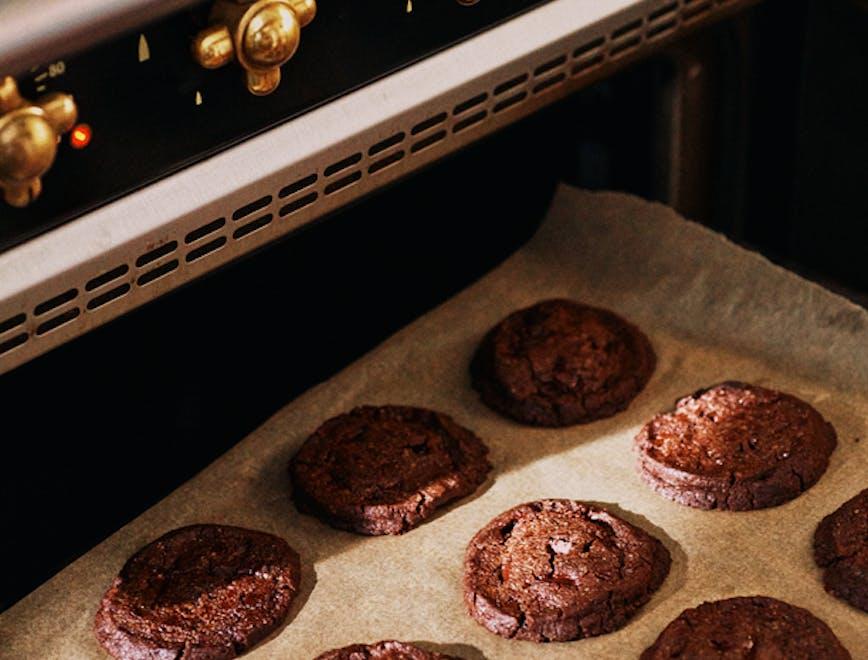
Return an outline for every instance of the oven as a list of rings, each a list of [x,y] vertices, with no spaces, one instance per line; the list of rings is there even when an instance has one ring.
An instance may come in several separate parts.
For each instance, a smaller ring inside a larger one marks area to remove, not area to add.
[[[28,3],[11,0],[0,8],[0,187],[0,398],[3,402],[3,565],[16,567],[1,581],[0,610],[7,608],[194,476],[292,400],[337,373],[426,312],[446,302],[516,252],[537,232],[560,183],[587,189],[624,191],[661,203],[857,303],[868,303],[866,164],[868,145],[868,10],[860,0],[478,0],[286,1],[292,13],[288,44],[269,43],[274,52],[256,53],[247,3],[231,0],[109,3],[102,1]]]

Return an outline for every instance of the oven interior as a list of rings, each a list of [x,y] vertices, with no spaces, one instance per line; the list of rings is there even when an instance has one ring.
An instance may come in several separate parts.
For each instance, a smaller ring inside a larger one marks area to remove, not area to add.
[[[395,332],[493,268],[533,234],[559,181],[592,189],[622,190],[660,201],[795,270],[864,304],[868,301],[868,200],[864,193],[868,179],[868,84],[868,10],[849,0],[769,0],[736,19],[704,31],[481,142],[415,176],[16,369],[0,379],[4,416],[2,518],[6,540],[0,546],[4,564],[19,567],[4,578],[0,592],[0,611],[180,485],[303,391],[326,379]]]

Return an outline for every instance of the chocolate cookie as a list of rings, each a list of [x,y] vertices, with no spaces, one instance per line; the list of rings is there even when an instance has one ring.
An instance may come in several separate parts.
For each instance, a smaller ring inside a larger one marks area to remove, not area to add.
[[[299,556],[284,540],[267,533],[220,525],[194,525],[171,531],[140,550],[128,560],[104,596],[95,621],[95,632],[98,640],[113,657],[123,659],[193,658],[207,660],[235,658],[263,639],[284,621],[300,584]]]
[[[814,556],[817,564],[824,569],[824,584],[827,591],[868,613],[868,489],[865,489],[822,520],[814,535]]]
[[[545,301],[511,314],[486,334],[471,363],[472,382],[484,403],[493,409],[520,422],[539,426],[556,427],[589,422],[610,416],[624,409],[645,386],[655,368],[656,356],[648,339],[639,329],[610,311],[559,299]]]
[[[635,445],[639,455],[638,468],[643,479],[660,494],[681,504],[704,509],[750,510],[776,506],[794,498],[817,482],[828,466],[829,458],[837,443],[835,429],[810,405],[792,395],[738,382],[726,382],[680,399],[673,412],[656,415],[636,436]]]
[[[849,660],[851,656],[826,624],[806,610],[769,597],[755,596],[733,598],[712,602],[706,602],[695,608],[685,610],[664,629],[654,644],[643,652],[639,660],[660,660],[676,658],[698,660],[727,658],[732,660],[761,658],[795,660]]]
[[[314,660],[460,660],[460,658],[427,651],[410,644],[396,641],[382,641],[377,643],[368,645],[358,644],[326,652],[319,656]]]
[[[465,602],[472,617],[489,630],[503,637],[538,642],[567,641],[604,634],[621,628],[661,585],[669,571],[671,560],[667,549],[653,536],[605,511],[581,502],[566,500],[543,500],[518,506],[496,517],[477,533],[470,543],[465,558],[464,585]]]
[[[489,450],[475,434],[459,425],[447,415],[419,408],[392,406],[364,406],[331,419],[318,428],[305,442],[290,463],[294,498],[299,510],[311,513],[334,527],[368,535],[399,534],[408,531],[432,515],[437,508],[453,500],[473,493],[484,480],[491,467],[486,457]]]

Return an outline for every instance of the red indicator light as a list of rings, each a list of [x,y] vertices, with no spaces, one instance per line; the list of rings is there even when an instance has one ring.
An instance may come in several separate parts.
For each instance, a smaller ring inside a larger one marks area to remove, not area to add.
[[[79,124],[72,129],[69,140],[72,147],[76,149],[84,149],[90,143],[92,136],[92,131],[89,125],[85,124]]]

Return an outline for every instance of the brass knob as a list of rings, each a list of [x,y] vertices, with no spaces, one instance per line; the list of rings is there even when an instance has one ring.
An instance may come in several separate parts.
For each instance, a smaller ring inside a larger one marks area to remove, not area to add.
[[[0,79],[0,187],[3,191],[5,202],[16,207],[24,207],[40,195],[42,188],[41,178],[53,164],[60,136],[72,128],[77,118],[77,109],[73,98],[66,94],[54,93],[40,97],[34,104],[21,97],[14,79],[7,76]]]
[[[193,43],[194,58],[205,68],[214,69],[227,65],[234,57],[245,70],[248,90],[255,95],[266,95],[276,90],[281,78],[280,67],[293,57],[299,45],[302,28],[310,23],[316,15],[316,1],[311,0],[217,0],[211,13],[212,26],[199,33]]]

